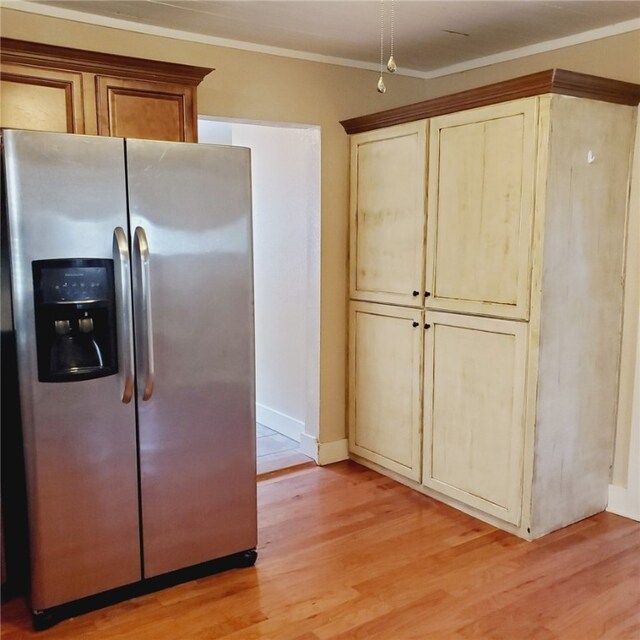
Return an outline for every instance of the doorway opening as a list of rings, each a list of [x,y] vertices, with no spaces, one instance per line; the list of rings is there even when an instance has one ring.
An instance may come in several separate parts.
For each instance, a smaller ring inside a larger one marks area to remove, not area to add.
[[[200,116],[198,120],[198,136],[201,143],[242,146],[251,148],[254,267],[257,468],[258,476],[311,461],[298,450],[302,433],[317,437],[319,424],[320,277],[320,129],[316,126],[212,118]]]

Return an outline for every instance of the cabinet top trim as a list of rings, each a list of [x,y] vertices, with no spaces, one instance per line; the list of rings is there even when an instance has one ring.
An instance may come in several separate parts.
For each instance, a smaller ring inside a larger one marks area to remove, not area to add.
[[[1,62],[8,63],[111,75],[122,77],[160,81],[184,85],[197,86],[213,69],[173,63],[130,57],[56,46],[7,38],[0,38]]]
[[[640,101],[640,85],[559,69],[552,69],[416,103],[342,121],[342,125],[348,134],[354,134],[454,112],[542,94],[551,93],[587,98],[608,102],[636,106]]]

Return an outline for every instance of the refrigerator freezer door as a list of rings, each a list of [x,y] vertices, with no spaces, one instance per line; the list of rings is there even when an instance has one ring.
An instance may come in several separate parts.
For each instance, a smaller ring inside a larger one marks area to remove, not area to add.
[[[256,547],[255,419],[250,162],[248,149],[134,140],[126,140],[131,233],[135,238],[132,257],[137,361],[144,573],[148,577]]]
[[[12,279],[14,323],[16,334],[27,482],[32,574],[32,607],[38,611],[141,579],[139,540],[136,443],[134,403],[122,403],[123,372],[96,379],[59,383],[38,382],[34,310],[32,260],[71,258],[113,259],[113,234],[116,227],[127,227],[126,195],[123,140],[115,139],[22,131],[3,132]],[[117,343],[126,344],[125,336],[117,335]]]

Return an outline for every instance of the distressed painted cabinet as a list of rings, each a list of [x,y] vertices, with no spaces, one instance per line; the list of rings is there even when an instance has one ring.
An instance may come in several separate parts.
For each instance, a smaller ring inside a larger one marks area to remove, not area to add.
[[[421,397],[423,314],[421,310],[353,301],[350,316],[350,421],[352,426],[350,434],[350,448],[354,453],[412,480],[420,481],[421,430]]]
[[[526,376],[527,326],[523,323],[499,319],[426,311],[425,322],[430,326],[425,332],[423,481],[424,485],[512,524],[518,524],[521,515],[522,475],[523,468],[524,402]]]
[[[428,304],[433,309],[524,319],[528,319],[531,245],[536,162],[537,99],[524,99],[434,118],[430,122],[430,144],[427,253],[427,290],[431,293]]]
[[[447,503],[525,538],[534,538],[606,509],[615,423],[623,289],[623,264],[631,157],[640,86],[555,70],[342,123],[352,140],[352,162],[359,160],[365,140],[387,140],[414,118],[428,133],[428,152],[419,166],[425,177],[426,208],[422,220],[413,222],[416,248],[424,241],[424,295],[392,300],[354,287],[361,265],[375,264],[380,271],[407,256],[406,274],[415,255],[388,230],[381,233],[374,253],[356,237],[362,224],[357,208],[367,201],[367,183],[352,166],[351,257],[352,299],[366,298],[370,303],[351,301],[349,369],[350,444],[351,457]],[[376,201],[390,212],[403,181],[380,170],[370,176]],[[422,340],[414,338],[407,320],[424,311]],[[398,163],[398,148],[387,159],[381,146],[375,164]],[[419,467],[396,467],[402,451],[404,464],[418,455]],[[377,319],[390,316],[383,329],[371,330]],[[420,403],[415,405],[414,386],[418,383]],[[416,155],[407,154],[413,172]],[[422,428],[415,432],[416,411]],[[415,370],[422,361],[422,376]]]
[[[424,290],[424,259],[426,123],[422,121],[353,136],[351,147],[351,234],[350,291],[352,299],[421,307]]]

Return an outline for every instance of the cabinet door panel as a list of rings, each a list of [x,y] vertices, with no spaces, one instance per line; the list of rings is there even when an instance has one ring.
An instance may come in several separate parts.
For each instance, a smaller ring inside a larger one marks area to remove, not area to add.
[[[0,106],[1,120],[0,125],[4,128],[25,129],[67,133],[84,133],[84,115],[82,103],[82,74],[75,72],[15,65],[3,64],[0,92]]]
[[[430,308],[513,318],[528,318],[530,255],[533,209],[533,189],[535,161],[536,98],[434,118],[431,122],[430,176],[427,278],[427,288],[432,294],[427,302]]]
[[[518,322],[427,312],[425,321],[432,326],[425,332],[425,350],[424,405],[425,427],[424,470],[423,484],[511,523],[518,523],[521,511],[522,455],[524,436],[524,404],[527,325]]]
[[[195,142],[194,88],[162,82],[154,82],[98,76],[96,82],[98,113],[98,134],[103,135],[159,140]]]
[[[351,304],[350,323],[350,393],[349,397],[350,417],[350,451],[416,481],[420,479],[421,407],[420,389],[422,360],[422,311],[374,304],[356,302]]]
[[[424,263],[426,121],[421,121],[353,136],[351,143],[351,260],[350,285],[352,298],[371,301],[420,307],[423,303]]]

